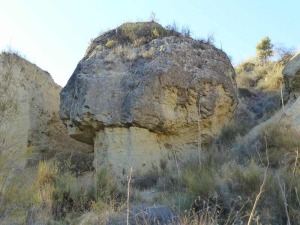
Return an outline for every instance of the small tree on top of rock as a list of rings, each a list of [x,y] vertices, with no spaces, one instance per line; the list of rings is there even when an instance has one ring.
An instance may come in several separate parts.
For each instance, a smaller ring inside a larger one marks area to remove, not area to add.
[[[263,64],[267,62],[269,57],[272,56],[273,56],[273,44],[271,43],[271,39],[267,36],[266,36],[257,44],[256,49],[257,53],[257,57],[262,64],[263,62]]]

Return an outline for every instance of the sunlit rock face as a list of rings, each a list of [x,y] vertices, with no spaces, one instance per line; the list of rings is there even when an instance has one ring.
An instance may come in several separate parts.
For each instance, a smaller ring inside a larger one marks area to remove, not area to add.
[[[300,52],[299,52],[290,60],[283,70],[283,75],[285,83],[285,88],[288,93],[290,96],[289,102],[288,103],[283,111],[283,115],[280,118],[279,123],[282,129],[286,128],[286,129],[294,131],[300,133],[300,97],[299,99],[300,91]]]
[[[213,46],[166,30],[156,23],[137,23],[133,24],[125,24],[96,38],[90,45],[84,58],[80,61],[71,78],[61,92],[61,117],[67,126],[70,136],[80,141],[94,145],[95,157],[95,165],[110,165],[114,172],[121,177],[126,177],[130,167],[139,172],[144,172],[152,168],[160,168],[161,161],[184,160],[191,154],[197,151],[198,135],[200,130],[204,144],[208,142],[218,134],[220,130],[233,116],[237,102],[237,96],[234,70],[226,54]]]
[[[92,149],[89,145],[77,141],[69,137],[65,126],[59,116],[59,110],[60,100],[59,95],[61,88],[53,80],[49,73],[15,54],[9,53],[2,53],[0,56],[0,88],[1,92],[0,103],[0,143],[1,153],[7,156],[8,160],[18,168],[22,168],[26,165],[35,165],[41,160],[46,160],[60,155],[58,159],[67,158],[72,159],[80,155],[81,159],[87,160],[88,156]],[[3,88],[7,85],[7,89]],[[6,108],[1,106],[8,106]]]
[[[300,52],[293,57],[285,67],[283,70],[283,75],[285,83],[285,88],[289,94],[291,94],[294,96],[298,97],[300,93]]]

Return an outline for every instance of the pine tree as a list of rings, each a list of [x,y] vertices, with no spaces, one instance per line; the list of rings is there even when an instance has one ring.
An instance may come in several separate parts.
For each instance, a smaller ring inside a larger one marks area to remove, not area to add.
[[[269,57],[272,56],[273,56],[273,44],[271,43],[271,39],[267,36],[266,36],[257,44],[256,49],[257,53],[257,57],[262,64],[263,62],[263,64],[267,62]]]

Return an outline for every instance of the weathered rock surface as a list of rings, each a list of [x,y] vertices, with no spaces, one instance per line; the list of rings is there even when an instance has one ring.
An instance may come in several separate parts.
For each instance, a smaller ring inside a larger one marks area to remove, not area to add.
[[[12,108],[1,108],[2,117],[6,119],[0,121],[1,144],[2,152],[8,151],[16,153],[11,154],[15,162],[19,164],[18,159],[28,157],[27,164],[34,164],[42,159],[48,159],[59,153],[60,159],[65,158],[74,161],[74,157],[80,158],[89,161],[88,158],[94,158],[88,154],[93,152],[92,148],[88,145],[70,138],[64,125],[59,117],[59,107],[60,101],[59,94],[62,88],[54,82],[49,73],[40,69],[35,65],[13,54],[4,53],[0,55],[0,86],[4,88],[4,83],[5,75],[8,74],[11,79],[7,90],[1,89],[7,97],[7,99],[1,98],[1,104],[7,105],[13,101]],[[27,152],[28,148],[33,152]]]
[[[224,124],[230,120],[235,110],[237,99],[234,69],[225,53],[208,44],[178,35],[172,36],[157,23],[138,23],[136,29],[134,24],[125,24],[115,30],[110,31],[97,38],[93,41],[68,82],[61,92],[61,117],[67,126],[70,135],[77,140],[94,145],[96,155],[95,164],[100,165],[108,163],[117,174],[127,176],[129,167],[141,170],[158,167],[160,159],[183,159],[189,151],[193,152],[197,148],[198,134],[198,122],[200,121],[202,137],[205,143],[217,135]],[[141,33],[151,35],[143,39]],[[133,40],[132,33],[137,34]],[[132,32],[128,34],[128,26]],[[201,115],[201,122],[199,115],[199,107]]]
[[[285,86],[287,91],[290,95],[290,99],[288,104],[283,111],[280,119],[279,122],[282,126],[300,133],[300,100],[299,96],[300,92],[300,53],[297,53],[289,62],[285,67],[283,71],[283,75],[285,80]]]
[[[283,70],[284,81],[285,83],[285,88],[290,95],[291,93],[295,96],[298,97],[300,93],[300,53],[297,53],[289,62],[285,67]]]

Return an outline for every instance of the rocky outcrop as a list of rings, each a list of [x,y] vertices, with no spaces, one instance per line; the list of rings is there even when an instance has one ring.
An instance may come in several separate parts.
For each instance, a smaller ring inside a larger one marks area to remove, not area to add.
[[[53,80],[48,72],[42,70],[35,65],[21,58],[15,54],[2,53],[0,56],[0,88],[2,96],[7,96],[7,98],[1,97],[1,107],[0,112],[3,120],[0,120],[1,146],[2,153],[9,152],[15,152],[10,156],[13,156],[13,161],[20,165],[18,159],[22,158],[22,163],[27,163],[29,165],[36,164],[39,160],[52,158],[59,153],[60,159],[64,157],[74,162],[74,157],[80,158],[84,160],[88,163],[88,158],[94,158],[88,154],[92,152],[92,148],[88,145],[77,141],[69,137],[66,129],[59,116],[59,108],[60,100],[59,95],[61,88]]]
[[[188,153],[197,150],[199,123],[202,136],[204,142],[208,142],[219,133],[222,126],[228,122],[234,113],[237,99],[234,69],[225,53],[206,43],[187,38],[166,30],[156,23],[136,23],[123,25],[96,38],[89,47],[85,56],[79,63],[71,78],[61,92],[61,117],[67,126],[70,135],[77,140],[94,145],[95,155],[95,165],[109,164],[118,176],[126,176],[130,167],[143,171],[159,167],[159,161],[167,159],[184,159]]]
[[[300,133],[300,101],[299,97],[300,91],[300,53],[297,53],[288,63],[283,70],[283,73],[285,84],[286,89],[290,96],[291,97],[288,104],[285,108],[279,122],[282,126],[282,128],[285,127],[289,129],[295,130],[295,131]]]
[[[298,97],[300,93],[300,53],[297,53],[288,63],[283,70],[283,74],[284,78],[285,88],[288,93]]]

